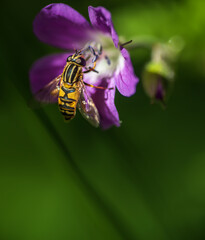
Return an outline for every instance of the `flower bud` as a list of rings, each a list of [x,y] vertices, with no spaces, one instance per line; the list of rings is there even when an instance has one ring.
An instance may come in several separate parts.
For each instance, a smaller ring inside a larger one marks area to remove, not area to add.
[[[144,89],[146,93],[151,99],[152,103],[156,101],[160,101],[164,105],[167,99],[169,91],[174,81],[174,64],[180,52],[183,48],[184,44],[181,38],[176,36],[172,38],[166,43],[162,44],[163,43],[158,43],[152,46],[152,51],[151,60],[145,67],[142,77],[142,81]]]
[[[156,100],[158,100],[164,103],[166,99],[168,91],[173,82],[174,72],[170,69],[168,65],[162,61],[160,62],[151,62],[146,65],[145,68],[142,78],[142,81],[144,89],[147,95],[151,98],[152,102]]]

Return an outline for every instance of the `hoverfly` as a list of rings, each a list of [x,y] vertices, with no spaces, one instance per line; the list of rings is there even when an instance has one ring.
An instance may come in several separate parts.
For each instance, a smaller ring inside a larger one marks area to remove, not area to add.
[[[85,85],[96,88],[101,89],[107,89],[103,87],[98,87],[88,84],[83,81],[83,74],[91,71],[98,72],[95,70],[96,62],[97,58],[95,56],[94,65],[91,69],[91,67],[83,72],[83,68],[86,68],[86,61],[81,51],[76,51],[75,53],[67,58],[67,61],[62,74],[61,74],[49,83],[35,95],[36,99],[42,102],[48,103],[55,102],[58,98],[58,105],[60,111],[64,117],[65,121],[71,121],[75,116],[77,106],[81,113],[93,126],[98,127],[100,122],[100,119],[98,111],[92,99],[88,94],[86,90]]]

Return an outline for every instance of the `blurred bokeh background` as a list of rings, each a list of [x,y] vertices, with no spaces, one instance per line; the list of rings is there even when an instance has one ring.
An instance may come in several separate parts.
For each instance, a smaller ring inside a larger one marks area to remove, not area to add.
[[[165,41],[176,35],[180,36],[184,39],[185,45],[176,65],[175,87],[164,111],[158,104],[152,105],[139,82],[136,94],[128,99],[116,93],[116,105],[123,123],[120,128],[114,127],[106,131],[93,128],[78,114],[71,123],[65,124],[56,105],[49,105],[36,110],[28,107],[31,96],[28,75],[29,68],[35,60],[47,54],[59,51],[38,41],[32,31],[32,21],[41,8],[51,3],[47,0],[28,1],[24,0],[17,1],[11,0],[1,4],[1,17],[0,60],[1,67],[0,120],[1,129],[0,152],[0,240],[7,240],[106,240],[134,239],[139,240],[190,240],[205,240],[205,93],[205,2],[201,0],[137,0],[106,0],[102,1],[96,0],[60,1],[68,4],[88,18],[87,5],[97,6],[102,5],[111,11],[115,27],[119,35],[125,36],[128,40],[138,36],[149,35]],[[146,49],[135,49],[131,54],[136,74],[141,77],[143,67],[150,58],[150,51]]]

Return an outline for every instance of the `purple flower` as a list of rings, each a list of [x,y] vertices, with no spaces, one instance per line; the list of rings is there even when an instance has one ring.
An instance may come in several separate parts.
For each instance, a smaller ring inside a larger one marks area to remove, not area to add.
[[[135,93],[138,80],[134,73],[131,61],[129,54],[125,48],[119,47],[119,41],[118,36],[113,26],[110,12],[102,7],[88,7],[89,16],[91,24],[79,13],[69,6],[62,3],[58,4],[51,4],[42,9],[35,19],[33,24],[34,32],[39,39],[43,42],[66,50],[66,52],[58,54],[47,56],[35,62],[30,71],[30,77],[32,93],[36,93],[57,76],[62,73],[64,67],[68,56],[73,53],[74,49],[78,49],[78,50],[90,45],[97,50],[103,52],[99,54],[96,69],[99,73],[91,72],[84,74],[84,81],[95,86],[101,86],[114,89],[111,90],[105,90],[97,89],[86,86],[88,92],[94,101],[100,114],[101,128],[108,128],[113,125],[120,126],[119,116],[114,102],[115,94],[115,86],[121,94],[128,97]]]

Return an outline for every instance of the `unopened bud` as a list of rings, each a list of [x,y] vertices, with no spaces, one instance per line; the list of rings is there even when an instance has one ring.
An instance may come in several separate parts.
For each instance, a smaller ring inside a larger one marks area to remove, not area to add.
[[[174,74],[174,72],[162,61],[158,62],[151,62],[146,65],[145,68],[142,78],[142,81],[144,89],[147,95],[151,98],[152,102],[156,100],[158,100],[164,103],[166,99],[168,91],[173,82]]]

